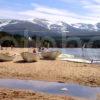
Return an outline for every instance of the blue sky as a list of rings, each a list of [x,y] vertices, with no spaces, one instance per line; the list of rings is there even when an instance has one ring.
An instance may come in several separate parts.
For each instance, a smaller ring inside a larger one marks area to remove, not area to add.
[[[100,22],[100,0],[0,0],[0,18],[14,19],[18,19],[31,20],[35,18],[44,18],[49,20],[58,21],[65,21],[69,23],[77,23],[81,22],[86,23],[95,23]]]

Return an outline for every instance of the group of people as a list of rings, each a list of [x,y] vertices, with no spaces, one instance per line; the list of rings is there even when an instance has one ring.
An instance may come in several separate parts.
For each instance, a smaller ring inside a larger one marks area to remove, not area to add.
[[[45,52],[44,51],[46,52],[49,51],[49,48],[41,47],[37,48],[33,48],[33,53]],[[0,50],[4,50],[4,49],[0,44]],[[12,44],[10,48],[11,48],[12,51],[13,47]],[[5,47],[5,50],[7,50],[7,47]]]
[[[33,48],[33,53],[44,52],[44,51],[47,52],[48,50],[49,49],[44,47],[40,47],[38,48]]]

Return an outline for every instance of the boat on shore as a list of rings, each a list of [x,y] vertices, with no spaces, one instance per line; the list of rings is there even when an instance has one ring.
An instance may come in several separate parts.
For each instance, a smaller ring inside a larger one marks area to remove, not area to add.
[[[57,57],[62,53],[59,51],[48,51],[46,52],[42,52],[41,54],[43,58],[44,59],[48,59],[53,60],[57,59]]]
[[[65,61],[80,63],[86,63],[91,64],[92,63],[91,60],[84,59],[80,58],[65,58],[60,60]]]
[[[39,58],[38,54],[27,52],[22,52],[21,55],[24,61],[27,62],[36,62],[40,59]]]
[[[75,55],[67,54],[61,54],[60,56],[59,54],[59,59],[68,58],[75,58]]]
[[[8,55],[10,54],[6,54],[0,53],[0,61],[14,61],[12,60],[16,57],[12,56]]]

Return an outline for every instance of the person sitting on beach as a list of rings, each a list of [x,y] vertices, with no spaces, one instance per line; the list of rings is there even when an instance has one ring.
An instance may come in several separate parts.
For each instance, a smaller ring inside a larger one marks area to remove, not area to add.
[[[37,53],[37,51],[34,47],[33,52],[33,53]]]
[[[38,50],[38,52],[41,52],[41,47],[39,47]]]
[[[46,49],[43,47],[42,46],[41,51],[44,51]]]

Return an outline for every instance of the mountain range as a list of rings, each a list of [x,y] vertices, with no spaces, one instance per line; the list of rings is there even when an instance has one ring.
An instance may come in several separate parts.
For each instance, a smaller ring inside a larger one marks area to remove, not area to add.
[[[100,35],[100,24],[99,22],[95,24],[91,24],[79,23],[69,24],[65,22],[61,21],[52,21],[44,19],[40,19],[36,18],[30,21],[22,20],[4,19],[0,19],[0,31],[8,32],[8,33],[12,34],[16,34],[23,35],[28,36],[26,35],[33,36],[35,35],[40,36],[54,36],[54,37],[58,36],[62,36],[63,34],[67,36],[85,36],[89,35],[88,36],[92,35],[95,36]]]

